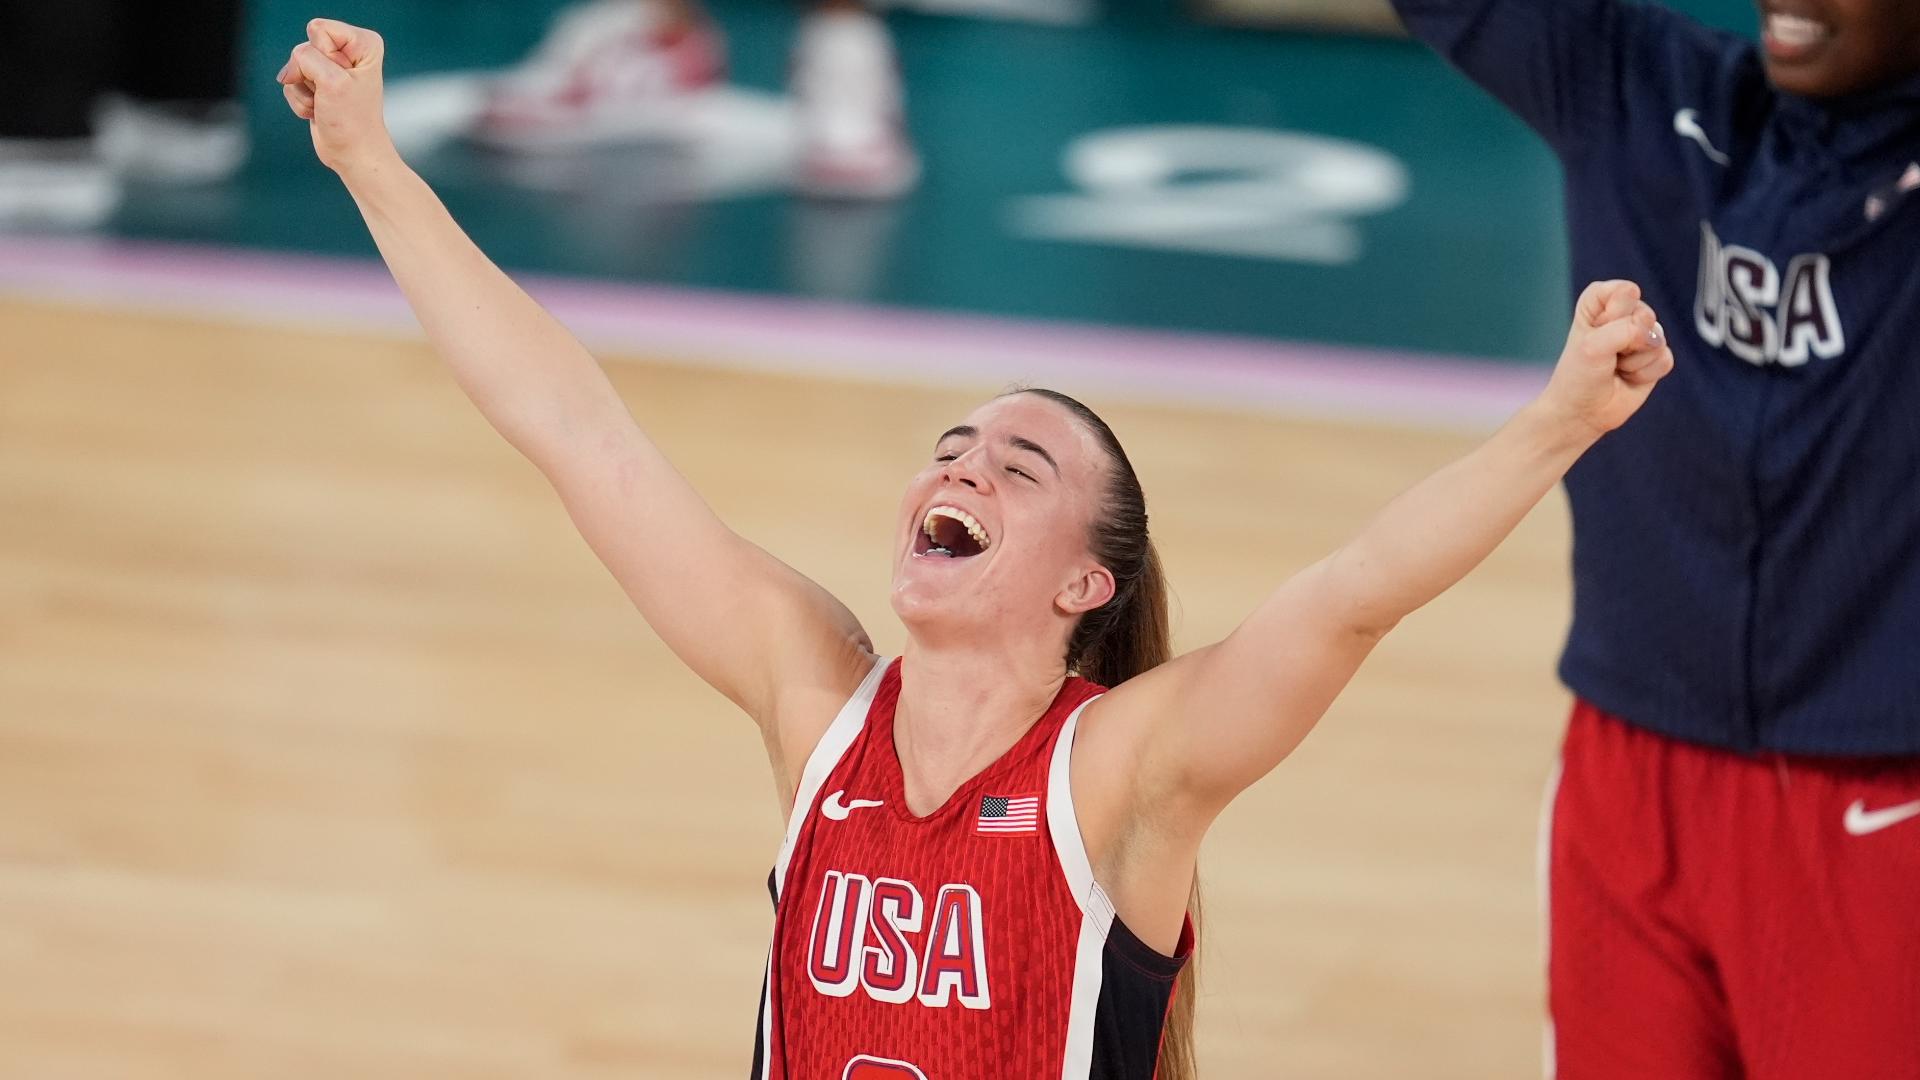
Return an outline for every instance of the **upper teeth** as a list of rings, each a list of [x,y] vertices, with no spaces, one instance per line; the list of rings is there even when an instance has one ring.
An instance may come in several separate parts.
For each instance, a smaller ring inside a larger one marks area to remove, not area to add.
[[[1823,24],[1813,19],[1798,15],[1775,13],[1768,17],[1768,31],[1771,36],[1786,45],[1805,45],[1814,43],[1827,35],[1829,29]]]
[[[937,539],[935,532],[935,523],[938,518],[945,517],[961,523],[968,533],[984,552],[990,545],[990,538],[985,529],[971,515],[960,509],[948,506],[936,506],[928,511],[923,523],[923,530],[929,538]]]

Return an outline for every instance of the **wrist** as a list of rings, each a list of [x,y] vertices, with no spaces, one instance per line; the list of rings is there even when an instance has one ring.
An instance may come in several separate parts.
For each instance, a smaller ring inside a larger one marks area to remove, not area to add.
[[[1604,433],[1581,414],[1563,407],[1543,396],[1527,404],[1516,414],[1513,423],[1533,446],[1545,454],[1555,457],[1577,458],[1595,443]]]
[[[356,197],[373,193],[381,186],[405,175],[409,170],[396,149],[389,141],[378,147],[327,162],[329,166]]]

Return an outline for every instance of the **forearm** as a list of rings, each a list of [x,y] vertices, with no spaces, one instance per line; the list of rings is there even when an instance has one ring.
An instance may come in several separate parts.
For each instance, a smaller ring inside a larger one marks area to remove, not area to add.
[[[604,432],[608,425],[631,423],[623,404],[592,355],[474,245],[426,183],[393,154],[341,174],[387,264],[432,343],[467,394],[496,429],[544,470],[558,445]]]
[[[1327,597],[1340,613],[1342,623],[1364,634],[1378,636],[1455,584],[1493,552],[1598,436],[1592,429],[1554,415],[1537,402],[1523,410],[1475,450],[1432,475],[1390,503],[1356,537],[1322,564]]]

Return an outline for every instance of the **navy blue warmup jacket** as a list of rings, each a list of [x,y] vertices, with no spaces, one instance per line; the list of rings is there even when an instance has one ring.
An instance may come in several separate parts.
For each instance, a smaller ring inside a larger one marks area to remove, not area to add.
[[[1604,710],[1657,733],[1734,750],[1858,755],[1920,752],[1920,77],[1829,105],[1778,92],[1766,81],[1757,45],[1657,6],[1622,0],[1394,0],[1411,31],[1513,110],[1552,145],[1564,167],[1574,283],[1621,277],[1639,281],[1671,337],[1678,365],[1637,417],[1594,447],[1566,478],[1574,522],[1575,618],[1559,670],[1572,691]]]

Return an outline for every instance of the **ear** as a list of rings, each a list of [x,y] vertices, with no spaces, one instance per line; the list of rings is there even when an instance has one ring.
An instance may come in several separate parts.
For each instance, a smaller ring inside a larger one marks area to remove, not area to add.
[[[1055,599],[1056,607],[1066,615],[1079,615],[1103,606],[1116,594],[1116,584],[1112,575],[1105,567],[1095,564],[1089,564],[1058,593]]]

